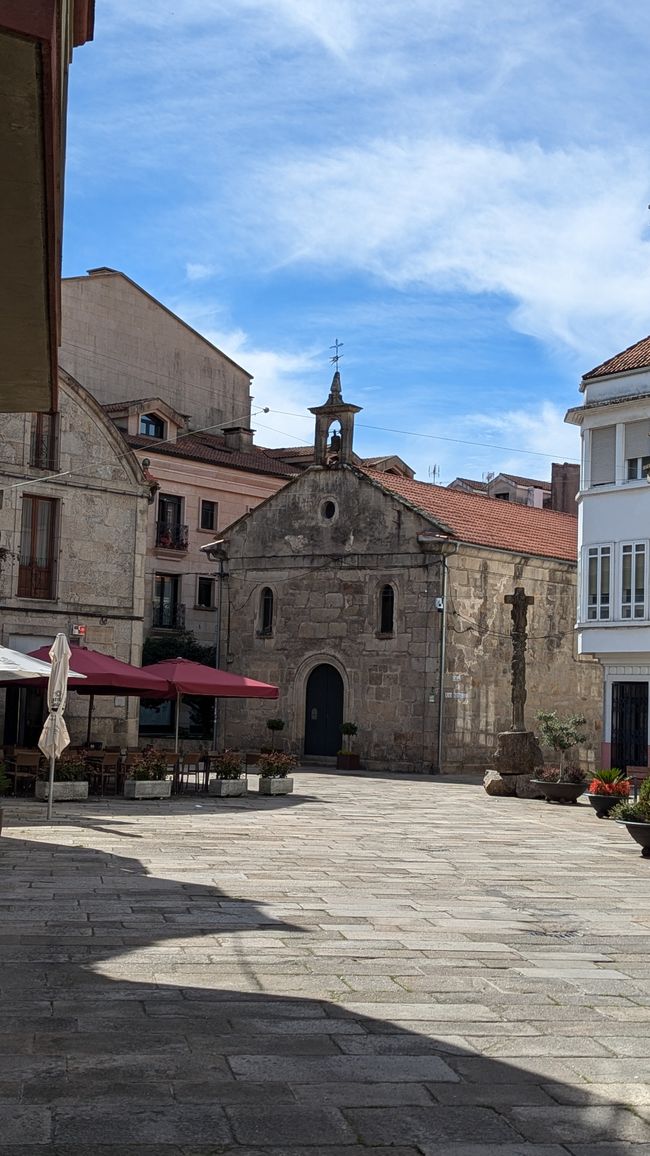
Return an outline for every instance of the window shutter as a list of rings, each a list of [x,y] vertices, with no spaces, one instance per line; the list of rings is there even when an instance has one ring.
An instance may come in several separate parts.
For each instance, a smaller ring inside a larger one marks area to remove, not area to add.
[[[625,431],[625,456],[626,460],[632,458],[641,458],[650,456],[650,420],[645,420],[626,424]]]
[[[601,428],[593,429],[591,433],[591,486],[615,482],[616,432],[615,426]]]

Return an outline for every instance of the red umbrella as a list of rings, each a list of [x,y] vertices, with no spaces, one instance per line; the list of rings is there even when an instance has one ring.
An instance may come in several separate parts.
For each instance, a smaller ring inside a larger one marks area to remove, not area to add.
[[[171,691],[175,691],[177,700],[175,748],[178,752],[179,711],[181,698],[184,694],[213,697],[229,697],[278,699],[279,691],[276,686],[238,675],[233,674],[179,657],[174,659],[168,659],[143,668],[159,679],[165,679]]]
[[[163,698],[169,696],[169,688],[167,682],[148,670],[133,666],[108,655],[89,649],[78,647],[71,650],[69,686],[78,692],[90,695],[87,736],[86,741],[90,742],[91,721],[95,695],[121,694]],[[50,647],[46,645],[31,653],[31,657],[47,659]],[[84,680],[75,682],[74,673],[83,674]],[[31,679],[29,685],[35,686],[41,685],[41,680]],[[42,685],[47,687],[47,679],[42,679]]]

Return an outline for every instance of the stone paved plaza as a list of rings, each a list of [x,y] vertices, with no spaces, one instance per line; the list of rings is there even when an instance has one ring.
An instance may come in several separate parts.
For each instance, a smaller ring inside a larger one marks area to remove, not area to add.
[[[177,802],[138,804],[116,800],[56,807],[55,823],[46,826],[43,808],[33,803],[8,803],[0,846],[2,1041],[0,1064],[0,1154],[48,1153],[64,1156],[201,1156],[232,1152],[244,1156],[362,1156],[614,1156],[650,1154],[650,868],[623,828],[596,819],[591,809],[487,797],[478,785],[443,779],[412,779],[299,772],[294,797],[216,800],[190,795]]]

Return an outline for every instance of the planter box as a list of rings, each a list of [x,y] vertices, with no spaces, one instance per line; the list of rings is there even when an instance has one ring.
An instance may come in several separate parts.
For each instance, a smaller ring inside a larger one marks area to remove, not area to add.
[[[260,777],[259,782],[259,794],[266,795],[285,795],[293,792],[294,780],[290,777]]]
[[[350,770],[356,770],[360,769],[360,756],[356,753],[346,753],[336,755],[336,763],[337,769]]]
[[[531,782],[544,796],[547,802],[554,802],[576,804],[578,798],[586,791],[586,785],[584,782],[580,783],[556,782],[548,782],[532,779]]]
[[[79,801],[88,799],[88,781],[71,781],[63,782],[54,780],[52,801]],[[49,780],[37,780],[35,786],[35,798],[41,801],[47,801],[49,796]]]
[[[143,780],[127,779],[124,783],[124,798],[145,800],[152,799],[161,799],[170,797],[172,784],[171,780]]]
[[[627,801],[625,796],[608,795],[596,793],[587,793],[587,797],[598,818],[605,818],[616,804]]]
[[[209,795],[220,797],[235,797],[247,795],[247,781],[245,777],[238,779],[226,779],[214,778],[209,780],[208,787],[208,791]]]

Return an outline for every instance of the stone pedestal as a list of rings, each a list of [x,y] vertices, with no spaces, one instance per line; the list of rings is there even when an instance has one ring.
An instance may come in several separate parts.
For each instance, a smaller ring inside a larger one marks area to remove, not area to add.
[[[493,758],[493,769],[486,773],[484,784],[486,791],[493,795],[507,795],[528,798],[540,797],[538,789],[529,784],[537,769],[543,766],[543,755],[535,734],[527,731],[508,731],[499,733],[496,751]]]

